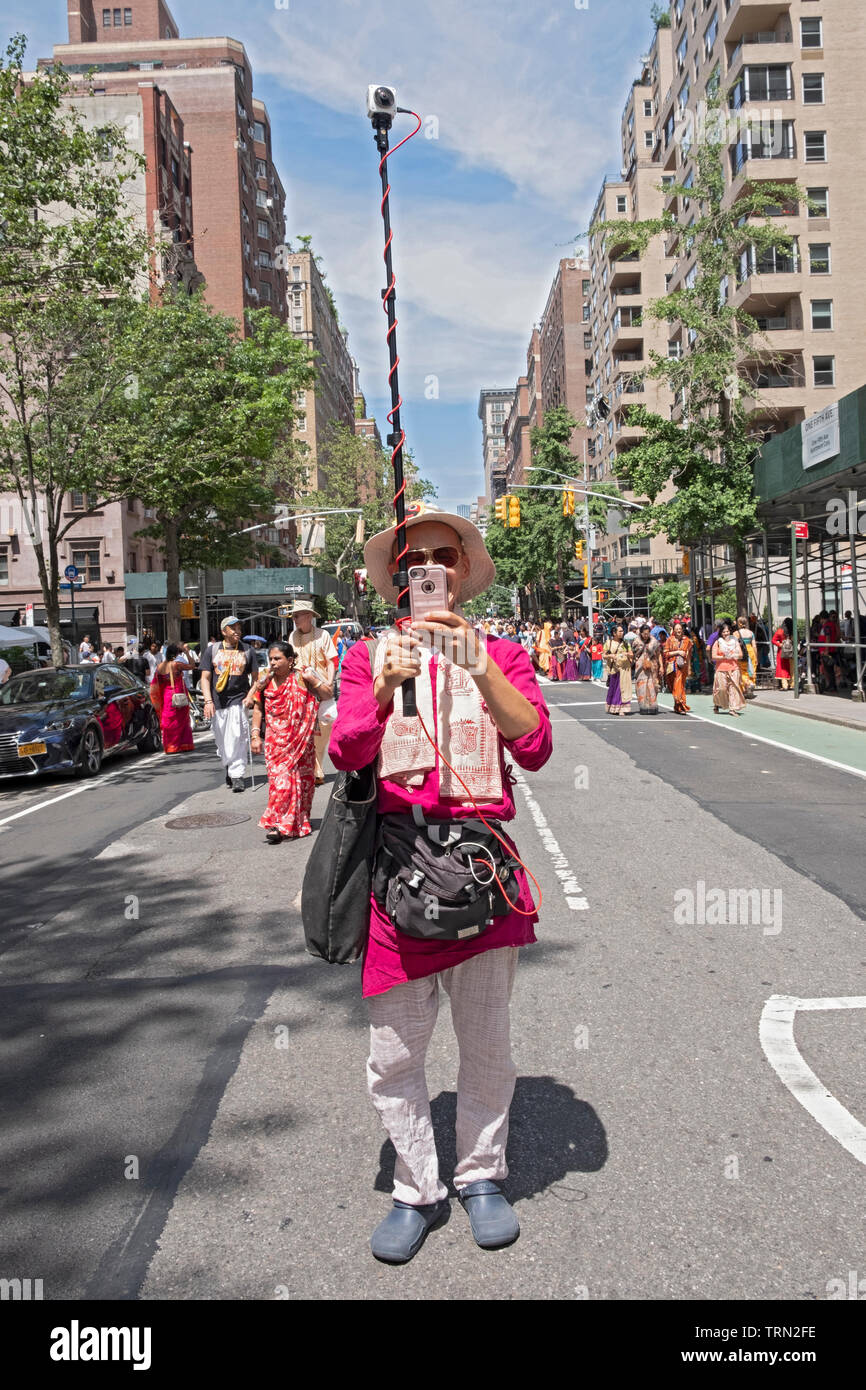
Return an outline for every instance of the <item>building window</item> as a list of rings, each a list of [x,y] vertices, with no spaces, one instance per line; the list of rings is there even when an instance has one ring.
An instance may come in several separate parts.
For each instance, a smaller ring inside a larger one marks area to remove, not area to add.
[[[295,333],[303,330],[303,323],[302,316],[296,313],[293,317],[293,326]]]
[[[618,214],[625,214],[627,211],[627,199],[626,195],[617,195],[616,200],[616,210]]]
[[[71,562],[79,571],[86,583],[101,582],[100,551],[97,547],[92,549],[72,550]]]
[[[584,351],[591,351],[592,347],[592,338],[590,333],[584,333]]]
[[[6,546],[0,546],[0,585],[8,586],[9,582],[9,548]]]
[[[268,222],[262,219],[258,219],[257,224],[257,234],[259,238],[268,239],[270,236],[270,228]]]
[[[652,130],[648,130],[644,133],[645,147],[647,150],[651,150],[654,145],[654,134]]]
[[[810,274],[831,274],[831,252],[830,243],[809,244]]]
[[[823,48],[822,19],[818,17],[803,18],[800,20],[801,36],[801,49],[818,49]]]
[[[808,188],[807,193],[810,203],[814,205],[809,207],[808,216],[814,218],[829,217],[829,196],[827,188]]]
[[[102,19],[103,27],[111,27],[112,20],[111,15],[111,8],[104,8],[102,12]]]
[[[298,283],[301,279],[301,266],[296,264],[292,266],[292,280]]]
[[[127,568],[128,572],[134,573],[137,572],[137,557],[136,552],[132,551],[128,553],[128,559]]]
[[[260,250],[258,253],[258,265],[265,268],[270,268],[272,265],[272,260],[269,251]]]
[[[121,8],[113,8],[113,27],[122,27],[122,12]]]
[[[590,293],[591,284],[590,280],[584,279],[582,282],[582,294],[584,298],[588,297]]]
[[[267,168],[266,161],[258,158],[255,163],[256,174],[256,178],[265,179],[267,178]]]
[[[259,142],[265,143],[265,130],[263,122],[259,121],[254,121],[254,139]]]
[[[833,321],[833,300],[811,300],[811,324],[813,330],[832,330],[834,326]]]
[[[805,161],[810,162],[826,162],[827,157],[826,138],[826,131],[806,131],[804,135],[804,141]]]
[[[643,112],[644,118],[651,118],[653,115],[653,104],[651,99],[645,99],[643,102]]]
[[[803,104],[824,104],[824,73],[803,73]]]
[[[256,203],[258,207],[266,208],[268,204],[267,193],[263,190],[257,188],[256,195]]]
[[[94,492],[87,493],[85,498],[85,493],[81,491],[72,491],[70,495],[71,502],[70,503],[72,510],[84,510],[85,508],[92,509],[96,507],[98,499],[98,493]]]
[[[124,8],[124,26],[128,27],[132,25],[132,8]]]
[[[835,386],[835,356],[814,356],[813,360],[814,386]]]
[[[272,298],[272,291],[271,286],[268,282],[262,281],[259,286],[260,296],[265,302],[270,302]]]

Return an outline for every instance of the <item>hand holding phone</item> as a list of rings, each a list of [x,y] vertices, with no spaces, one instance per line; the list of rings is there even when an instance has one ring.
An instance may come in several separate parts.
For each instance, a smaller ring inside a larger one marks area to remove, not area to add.
[[[413,620],[422,620],[431,612],[448,609],[447,573],[444,566],[435,564],[413,566],[408,570],[410,611]]]

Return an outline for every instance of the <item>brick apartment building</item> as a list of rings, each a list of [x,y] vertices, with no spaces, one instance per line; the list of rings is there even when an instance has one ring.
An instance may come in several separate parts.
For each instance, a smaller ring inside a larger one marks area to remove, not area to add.
[[[116,125],[123,129],[129,147],[146,158],[146,167],[127,187],[127,203],[154,238],[155,250],[151,270],[153,292],[166,282],[192,289],[201,281],[193,253],[192,167],[182,119],[165,91],[150,79],[118,82],[110,92],[70,99],[90,129]],[[153,517],[136,498],[110,503],[96,512],[86,512],[91,499],[72,491],[66,501],[64,520],[81,516],[64,539],[61,568],[75,563],[85,583],[76,600],[76,618],[99,627],[103,639],[121,644],[128,629],[124,574],[159,571],[164,567],[158,542],[137,534]],[[45,620],[35,555],[30,544],[21,506],[15,493],[0,494],[0,624],[32,602],[36,624]],[[71,621],[71,603],[61,607],[61,621]]]

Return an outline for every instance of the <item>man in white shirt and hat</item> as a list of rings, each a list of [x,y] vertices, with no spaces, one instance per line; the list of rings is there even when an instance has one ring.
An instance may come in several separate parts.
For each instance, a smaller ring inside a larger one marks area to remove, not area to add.
[[[248,756],[248,730],[243,702],[257,679],[258,660],[255,652],[242,642],[242,626],[239,618],[233,614],[221,621],[222,640],[209,646],[201,661],[201,686],[204,703],[204,717],[210,720],[217,752],[226,771],[226,784],[235,792],[244,792]]]
[[[315,780],[318,786],[324,782],[323,761],[336,713],[335,707],[327,708],[333,697],[338,658],[337,650],[330,633],[315,626],[316,612],[311,599],[299,598],[293,604],[294,629],[290,641],[298,657],[298,665],[306,676],[311,673],[319,680],[314,692],[323,704],[320,709],[318,731],[315,736],[316,757]]]

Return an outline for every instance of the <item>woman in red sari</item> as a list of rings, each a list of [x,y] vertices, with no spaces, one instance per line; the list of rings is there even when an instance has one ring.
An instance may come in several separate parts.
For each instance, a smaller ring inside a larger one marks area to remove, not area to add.
[[[254,754],[262,750],[262,718],[266,723],[265,756],[269,782],[269,802],[259,824],[267,831],[266,838],[270,843],[278,843],[284,838],[299,838],[311,834],[309,817],[315,786],[315,732],[318,715],[318,701],[312,692],[317,679],[312,672],[309,677],[295,670],[296,654],[290,644],[280,641],[269,647],[269,671],[251,693],[253,704],[251,747]]]
[[[189,667],[178,664],[179,646],[173,643],[166,646],[164,661],[157,666],[150,688],[150,699],[159,715],[164,753],[174,754],[195,750],[190,719],[189,699],[182,673]]]

